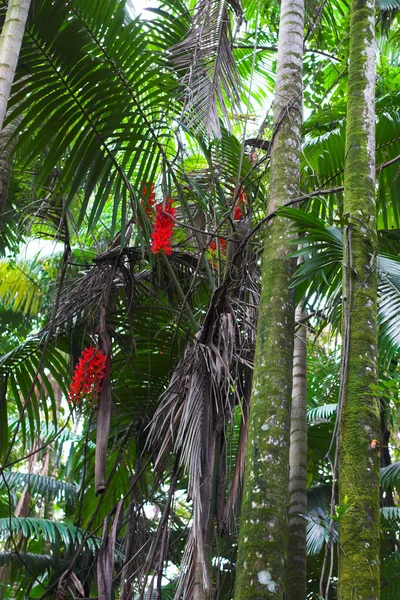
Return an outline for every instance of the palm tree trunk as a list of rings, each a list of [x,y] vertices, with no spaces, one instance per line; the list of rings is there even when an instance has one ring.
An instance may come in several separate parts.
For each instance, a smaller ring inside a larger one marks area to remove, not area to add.
[[[0,214],[2,214],[7,200],[9,183],[11,175],[13,160],[13,153],[18,139],[17,135],[12,138],[23,117],[18,117],[7,125],[7,126],[0,130]]]
[[[266,232],[252,394],[250,405],[249,427],[239,539],[235,595],[236,600],[271,598],[281,600],[284,595],[287,528],[290,422],[292,379],[295,296],[288,284],[295,267],[295,261],[287,256],[292,249],[289,245],[289,222],[277,217]],[[300,171],[300,153],[302,110],[302,72],[304,0],[282,0],[278,49],[274,120],[275,128],[271,151],[270,194],[269,212],[298,195]]]
[[[307,328],[303,323],[306,313],[301,302],[296,309],[296,321],[298,325],[294,341],[293,378],[292,403],[291,411],[289,493],[289,523],[287,593],[288,600],[304,600],[306,596],[306,521],[303,515],[307,514],[307,389],[306,372],[307,350],[306,342]]]
[[[345,190],[344,213],[348,220],[345,239],[343,325],[344,348],[342,369],[344,389],[340,436],[339,479],[340,508],[349,507],[339,522],[339,578],[338,599],[360,598],[367,600],[378,600],[380,593],[379,556],[379,406],[376,398],[377,374],[377,297],[376,266],[377,244],[375,190],[375,113],[374,108],[375,86],[375,0],[351,0],[349,83],[346,140],[346,154],[344,186]]]
[[[2,30],[0,40],[0,131],[2,128],[6,113],[8,102],[18,60],[31,0],[9,0],[5,21]]]

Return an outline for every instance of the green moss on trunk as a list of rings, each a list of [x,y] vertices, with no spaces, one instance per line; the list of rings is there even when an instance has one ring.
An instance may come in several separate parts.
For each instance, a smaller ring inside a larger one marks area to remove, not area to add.
[[[347,115],[344,213],[347,217],[344,281],[344,330],[348,329],[348,351],[344,357],[348,361],[346,370],[340,440],[340,505],[344,505],[346,496],[349,508],[340,522],[339,559],[339,586],[338,597],[342,600],[378,600],[380,593],[379,564],[379,458],[375,440],[379,440],[379,406],[376,398],[377,368],[377,299],[376,266],[377,244],[374,165],[375,139],[374,89],[375,85],[374,28],[374,0],[353,0],[351,8],[349,87]]]
[[[288,288],[296,263],[288,255],[292,248],[289,244],[289,222],[278,217],[266,231],[262,272],[262,284],[252,392],[250,407],[249,426],[236,574],[235,600],[282,599],[284,595],[287,530],[290,418],[292,379],[294,319],[295,304],[294,291]],[[303,16],[304,11],[303,0],[282,0],[281,12],[274,114],[275,132],[271,151],[270,196],[269,211],[298,195],[300,168],[300,142],[302,90]]]

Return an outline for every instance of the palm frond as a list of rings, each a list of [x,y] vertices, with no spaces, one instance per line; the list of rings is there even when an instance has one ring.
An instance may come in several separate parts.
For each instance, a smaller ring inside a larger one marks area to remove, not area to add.
[[[26,341],[0,357],[0,379],[7,384],[9,392],[7,396],[7,402],[14,401],[21,418],[21,429],[23,444],[27,448],[27,431],[29,435],[29,444],[32,448],[37,433],[42,427],[43,418],[40,414],[39,406],[43,413],[46,426],[49,422],[49,405],[51,410],[52,423],[56,426],[57,422],[57,406],[53,386],[49,378],[48,372],[61,387],[62,392],[66,395],[66,383],[68,379],[69,365],[63,353],[52,345],[48,345],[42,361],[43,341],[40,337],[35,337]],[[35,374],[39,368],[39,372],[30,401],[26,403]],[[26,415],[29,419],[27,427]]]
[[[327,225],[323,219],[300,210],[285,208],[278,211],[281,215],[292,220],[296,225],[296,232],[302,234],[300,238],[292,240],[293,244],[301,244],[301,248],[291,254],[295,256],[303,256],[304,261],[295,273],[292,285],[297,285],[299,296],[314,299],[310,307],[314,310],[324,306],[324,312],[336,326],[340,328],[340,304],[342,280],[341,275],[341,269],[343,257],[343,232],[333,225]],[[378,309],[380,348],[380,360],[384,363],[388,363],[400,344],[400,261],[398,256],[380,253],[377,259],[378,285]],[[383,231],[380,237],[385,238]],[[329,297],[329,304],[325,301]]]
[[[380,11],[386,11],[398,9],[400,8],[400,1],[398,0],[377,0],[377,5]]]
[[[15,311],[20,311],[26,314],[30,314],[37,315],[42,304],[42,296],[40,282],[38,275],[38,264],[35,260],[31,261],[30,265],[25,261],[12,261],[4,259],[0,261],[0,298],[5,307],[10,308]]]
[[[399,484],[400,476],[400,461],[396,461],[389,465],[380,469],[380,482],[383,487],[386,488],[390,486],[395,486]]]
[[[381,563],[381,596],[382,600],[398,600],[400,589],[400,553],[397,549],[388,556],[384,557]]]
[[[336,412],[337,408],[337,403],[332,403],[330,404],[325,404],[318,406],[312,408],[307,411],[307,418],[309,423],[316,424],[329,421]]]
[[[77,489],[75,485],[66,482],[52,477],[31,473],[25,473],[16,471],[4,472],[4,476],[0,480],[0,490],[6,488],[22,488],[27,486],[30,492],[38,493],[48,498],[52,498],[58,501],[62,499],[71,504],[76,500],[77,493]]]
[[[218,109],[218,104],[224,117],[225,126],[229,128],[230,123],[227,106],[228,101],[231,107],[240,107],[239,79],[235,61],[232,54],[231,45],[231,10],[239,20],[242,14],[240,3],[236,0],[199,0],[195,8],[190,30],[185,39],[171,49],[174,64],[179,72],[183,71],[182,82],[184,89],[184,102],[183,113],[186,126],[196,134],[205,133],[211,137],[221,137]]]
[[[189,534],[181,565],[181,572],[176,597],[183,593],[185,598],[190,598],[194,579],[194,565],[200,561],[202,565],[203,586],[208,590],[211,584],[209,569],[206,562],[204,543],[212,499],[212,485],[214,469],[219,469],[216,457],[218,439],[228,423],[233,421],[234,405],[243,402],[245,383],[242,379],[243,367],[249,367],[254,352],[256,311],[247,305],[250,283],[244,283],[248,273],[233,269],[222,285],[214,292],[202,327],[192,345],[188,346],[174,371],[170,382],[155,413],[151,427],[149,440],[160,448],[157,462],[164,460],[172,450],[189,479],[189,495],[193,502],[193,525]],[[257,306],[258,289],[251,290],[251,306]]]
[[[9,518],[0,518],[0,539],[6,541],[11,535],[15,536],[21,533],[25,538],[32,539],[37,539],[42,536],[45,541],[57,545],[61,542],[68,548],[81,543],[85,537],[85,547],[94,553],[100,547],[100,539],[94,536],[88,536],[85,531],[69,523],[44,519],[29,517],[13,517]]]
[[[318,515],[313,515],[305,517],[307,520],[306,537],[307,535],[306,543],[308,555],[316,555],[320,553],[325,543],[329,538],[331,525],[329,515],[325,514],[320,508]],[[338,538],[338,531],[337,522],[334,525],[334,542],[336,542]]]
[[[161,155],[167,158],[169,133],[167,129],[174,83],[167,69],[160,68],[160,58],[149,45],[143,25],[138,18],[124,25],[124,2],[116,0],[107,5],[107,9],[99,10],[95,3],[61,3],[56,6],[49,0],[45,0],[36,8],[35,17],[22,47],[19,76],[14,84],[10,119],[23,115],[23,121],[16,133],[20,133],[17,148],[25,165],[31,164],[45,148],[49,149],[35,182],[38,186],[42,185],[61,161],[62,165],[54,193],[59,202],[65,193],[68,208],[79,189],[84,188],[78,221],[82,222],[92,193],[90,227],[95,227],[107,201],[113,205],[113,228],[118,214],[124,219],[130,206],[144,229],[147,240],[149,232],[148,221],[135,192],[143,180],[152,179]],[[156,131],[148,126],[156,116],[160,120]],[[148,133],[151,128],[153,135],[149,138]]]

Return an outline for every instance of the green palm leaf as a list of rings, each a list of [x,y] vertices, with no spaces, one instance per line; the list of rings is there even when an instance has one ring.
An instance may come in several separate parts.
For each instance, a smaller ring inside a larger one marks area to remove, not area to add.
[[[114,214],[125,215],[129,206],[137,213],[148,237],[148,222],[134,190],[154,172],[161,155],[166,156],[163,146],[169,135],[166,129],[171,106],[172,80],[167,71],[160,67],[160,61],[148,44],[142,23],[137,19],[122,26],[124,18],[124,2],[113,1],[114,10],[98,10],[95,3],[60,3],[56,6],[49,0],[44,0],[38,8],[22,49],[20,79],[15,82],[10,119],[23,113],[24,119],[19,129],[20,137],[17,148],[27,166],[46,148],[51,148],[37,178],[37,185],[43,184],[56,165],[62,160],[62,167],[56,190],[57,198],[66,193],[69,204],[82,186],[84,191],[79,221],[83,220],[90,199],[91,205],[90,227],[95,227],[105,203],[112,203]],[[151,129],[149,123],[159,119],[156,129]],[[147,136],[150,128],[153,136]]]
[[[48,498],[52,498],[59,501],[64,500],[71,504],[75,501],[77,493],[77,489],[75,485],[66,482],[62,480],[51,477],[30,473],[26,473],[14,471],[6,472],[0,481],[0,489],[13,488],[23,488],[27,486],[30,492],[38,493]]]
[[[99,538],[92,536],[89,537],[85,531],[69,523],[44,519],[29,517],[13,517],[9,518],[0,518],[0,539],[5,541],[12,535],[14,536],[20,533],[26,538],[36,539],[42,536],[45,541],[55,544],[63,543],[66,548],[80,544],[86,536],[85,547],[94,552],[99,548],[100,544]]]

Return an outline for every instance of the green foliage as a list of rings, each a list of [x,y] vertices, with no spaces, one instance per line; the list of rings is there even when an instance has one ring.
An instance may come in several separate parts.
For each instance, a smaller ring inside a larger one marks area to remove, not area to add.
[[[240,112],[231,101],[235,93],[227,87],[219,101],[227,106],[226,128],[216,113],[221,139],[211,139],[188,126],[181,108],[192,91],[183,86],[170,49],[186,39],[193,26],[194,2],[167,0],[150,9],[151,19],[133,16],[129,1],[72,0],[68,2],[35,1],[25,36],[7,122],[22,116],[8,196],[0,225],[0,457],[9,466],[0,478],[0,566],[10,566],[11,580],[5,584],[5,597],[40,597],[67,568],[85,534],[89,536],[75,569],[93,597],[98,594],[95,569],[102,533],[119,500],[124,497],[124,513],[119,527],[113,575],[117,589],[124,556],[134,569],[130,575],[135,599],[140,587],[150,597],[143,566],[148,564],[150,576],[174,576],[162,589],[162,597],[172,598],[191,522],[190,492],[187,477],[180,473],[166,528],[162,524],[175,457],[171,452],[154,468],[158,445],[146,446],[149,425],[187,345],[199,340],[195,330],[210,322],[210,339],[220,331],[210,316],[220,312],[231,248],[217,260],[207,247],[215,233],[230,239],[244,239],[268,212],[269,155],[266,149],[243,146],[243,138],[273,139],[271,111],[278,37],[279,3],[248,0],[234,10],[247,20],[228,34],[229,45],[241,82]],[[326,459],[336,418],[340,376],[340,331],[344,229],[349,226],[343,211],[343,182],[348,49],[348,1],[321,2],[307,1],[304,72],[305,114],[301,193],[331,190],[305,202],[300,210],[288,207],[279,213],[293,222],[293,256],[305,258],[291,282],[299,299],[306,297],[308,313],[308,495],[307,536],[310,594],[317,593],[324,549],[330,530],[331,471]],[[377,119],[377,190],[379,241],[379,299],[381,383],[379,388],[392,432],[396,429],[398,385],[396,375],[400,335],[399,205],[400,103],[397,0],[379,0],[383,27],[378,39]],[[240,442],[248,386],[254,338],[240,319],[237,334],[243,346],[240,365],[229,371],[225,413],[214,407],[221,444],[213,546],[213,578],[220,598],[230,598],[237,543],[237,516],[240,505],[243,452]],[[97,406],[69,407],[66,398],[73,367],[83,348],[98,341],[100,301],[109,284],[112,308],[106,319],[112,335],[112,413],[107,455],[107,491],[99,498],[94,494]],[[173,255],[166,260],[149,252],[152,225],[142,205],[142,187],[154,182],[157,203],[172,195],[177,209]],[[261,254],[259,228],[240,251],[241,266],[231,277],[243,292],[243,306],[230,297],[232,314],[250,313],[256,309],[259,281],[255,264]],[[382,599],[399,598],[399,557],[390,540],[399,536],[398,506],[382,508]],[[398,460],[380,470],[385,499],[399,486],[400,470]],[[44,251],[33,259],[24,259],[23,248],[32,239],[58,242],[51,257]],[[238,186],[244,185],[247,201],[244,219],[232,219]],[[60,278],[60,254],[72,247],[57,310],[53,313]],[[173,403],[167,426],[173,440],[180,417]],[[12,516],[25,489],[27,493],[24,517]],[[399,452],[392,437],[389,449],[396,460]],[[131,549],[127,537],[132,522],[135,527]],[[168,550],[166,562],[157,554],[160,548]],[[159,526],[170,538],[156,538]],[[216,382],[221,375],[207,362]],[[21,549],[18,558],[10,533]],[[215,59],[215,45],[206,50]],[[151,544],[158,542],[151,560]]]

